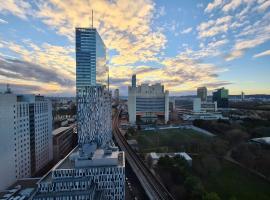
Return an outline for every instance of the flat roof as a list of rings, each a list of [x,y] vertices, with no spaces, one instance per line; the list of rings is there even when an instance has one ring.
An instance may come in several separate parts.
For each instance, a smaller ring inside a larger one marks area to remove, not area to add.
[[[70,125],[72,126],[64,127],[60,127],[52,131],[52,135],[54,135],[54,136],[59,134],[60,133],[61,133],[69,129],[73,128],[74,125]]]

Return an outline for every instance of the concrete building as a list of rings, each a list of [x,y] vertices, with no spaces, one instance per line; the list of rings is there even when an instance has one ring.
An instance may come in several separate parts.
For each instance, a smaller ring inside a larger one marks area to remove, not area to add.
[[[61,127],[54,130],[53,131],[52,133],[53,137],[53,158],[54,162],[58,162],[59,160],[64,158],[77,144],[77,134],[74,133],[75,124],[72,125],[67,127]]]
[[[197,97],[201,99],[201,101],[206,102],[207,100],[207,88],[205,87],[200,87],[198,88],[197,89]]]
[[[169,93],[168,91],[164,91],[164,86],[159,83],[153,85],[143,84],[141,85],[136,87],[132,87],[132,86],[128,88],[128,104],[129,122],[133,124],[140,120],[146,122],[153,122],[157,120],[162,120],[166,123],[168,122],[169,118]]]
[[[0,190],[2,190],[13,184],[18,179],[29,177],[33,175],[40,170],[52,160],[52,110],[50,101],[42,96],[28,95],[18,95],[10,93],[0,94],[0,158],[1,162],[0,167]]]
[[[84,72],[77,69],[77,118],[78,146],[38,182],[38,188],[34,199],[39,200],[49,200],[56,197],[59,200],[75,199],[102,200],[125,200],[125,157],[124,152],[119,151],[112,141],[112,120],[111,95],[108,89],[105,79],[101,77],[102,81],[93,81],[100,79],[99,73],[95,70],[89,74],[91,77],[91,81],[84,81]],[[81,33],[85,31],[91,35],[95,34],[94,38],[101,39],[95,28],[80,29],[76,29],[76,51],[77,68],[81,68],[80,60],[81,50],[77,48],[87,45],[86,51],[91,48],[91,53],[84,56],[93,56],[93,61],[98,53],[93,51],[106,50],[102,41],[95,43],[95,39],[87,36],[80,40]],[[92,69],[98,69],[98,60],[97,56],[95,64],[91,65]],[[101,69],[100,71],[106,74],[106,70]],[[100,54],[105,56],[105,51]],[[101,48],[99,45],[103,45]]]
[[[212,100],[213,102],[217,102],[217,107],[220,108],[228,108],[229,106],[229,102],[228,97],[229,99],[229,93],[228,89],[222,88],[220,88],[213,92],[213,96]]]

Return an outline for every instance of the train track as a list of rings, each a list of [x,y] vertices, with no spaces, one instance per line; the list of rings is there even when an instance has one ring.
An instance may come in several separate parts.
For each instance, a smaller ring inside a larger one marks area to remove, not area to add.
[[[144,189],[149,198],[149,199],[158,200],[172,200],[174,199],[167,189],[165,187],[152,173],[146,165],[129,145],[119,129],[119,119],[120,111],[117,111],[117,112],[113,118],[113,132],[115,139],[119,146],[125,153],[126,159],[132,168],[134,172],[138,178]]]

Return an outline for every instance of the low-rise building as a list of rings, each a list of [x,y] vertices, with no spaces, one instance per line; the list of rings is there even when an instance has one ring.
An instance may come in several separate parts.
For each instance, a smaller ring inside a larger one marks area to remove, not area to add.
[[[152,165],[156,165],[159,159],[162,157],[168,156],[171,157],[179,156],[186,160],[190,167],[191,165],[192,167],[192,159],[186,152],[182,152],[166,153],[160,153],[152,152],[148,154],[148,158],[152,161]]]

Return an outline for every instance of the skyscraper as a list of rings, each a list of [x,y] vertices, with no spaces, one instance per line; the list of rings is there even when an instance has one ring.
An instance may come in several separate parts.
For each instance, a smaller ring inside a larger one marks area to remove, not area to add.
[[[212,101],[215,102],[217,102],[217,107],[220,108],[227,108],[229,107],[229,103],[228,99],[229,93],[228,89],[222,88],[220,88],[213,92],[213,97]]]
[[[201,100],[203,102],[207,101],[207,88],[205,87],[200,87],[198,88],[197,89],[197,98],[198,96]]]
[[[10,91],[4,94],[0,94],[0,158],[1,162],[0,167],[0,190],[2,190],[14,183],[18,179],[30,177],[47,165],[52,159],[52,110],[50,101],[42,96],[28,95],[22,95],[12,94]]]
[[[77,73],[76,77],[77,89],[77,119],[78,147],[73,150],[68,156],[61,161],[47,174],[38,182],[38,190],[34,199],[42,200],[56,197],[60,200],[73,199],[81,199],[96,200],[100,199],[111,200],[125,200],[125,157],[124,152],[119,151],[112,141],[112,120],[111,95],[106,87],[107,81],[108,68],[104,64],[106,63],[105,54],[105,46],[103,42],[95,28],[76,28],[76,53]]]
[[[106,48],[103,41],[95,28],[76,28],[76,83],[77,89],[86,86],[103,85],[107,85],[108,81],[108,68],[106,65]]]
[[[135,88],[136,86],[136,74],[133,74],[132,77],[132,87]]]

